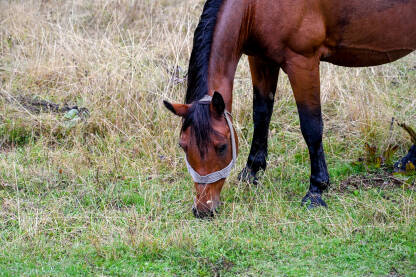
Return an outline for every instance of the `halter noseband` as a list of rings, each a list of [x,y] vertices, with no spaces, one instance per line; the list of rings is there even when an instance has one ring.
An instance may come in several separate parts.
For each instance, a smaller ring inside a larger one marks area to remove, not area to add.
[[[204,176],[202,176],[192,168],[187,159],[185,154],[185,160],[188,170],[194,181],[194,182],[202,184],[208,184],[213,183],[221,179],[228,177],[236,161],[237,157],[236,144],[234,130],[230,118],[231,114],[226,110],[224,110],[224,116],[229,127],[231,136],[232,152],[232,159],[230,163],[224,168],[218,171],[213,172]],[[204,104],[210,104],[212,99],[211,95],[206,95],[197,102]]]

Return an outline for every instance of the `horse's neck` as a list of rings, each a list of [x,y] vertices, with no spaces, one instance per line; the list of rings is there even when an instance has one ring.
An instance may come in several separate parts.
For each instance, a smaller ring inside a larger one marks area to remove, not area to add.
[[[224,0],[223,5],[217,16],[217,20],[211,48],[208,71],[208,92],[211,96],[216,91],[222,94],[223,97],[226,104],[226,109],[231,112],[232,108],[232,96],[233,82],[237,65],[242,53],[242,48],[246,35],[241,25],[243,21],[246,8],[242,5],[235,5],[234,1],[230,1]]]

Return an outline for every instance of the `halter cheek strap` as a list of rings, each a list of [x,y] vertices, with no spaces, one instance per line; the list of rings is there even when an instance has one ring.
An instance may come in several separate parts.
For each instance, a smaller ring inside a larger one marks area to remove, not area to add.
[[[194,181],[194,182],[202,184],[208,184],[213,183],[221,179],[228,177],[235,163],[237,158],[237,154],[235,136],[233,127],[230,118],[231,114],[225,110],[224,112],[224,116],[226,120],[228,126],[230,130],[231,137],[232,151],[232,159],[230,163],[224,168],[218,171],[213,172],[209,174],[202,176],[192,168],[187,159],[185,154],[185,160],[188,170]],[[206,95],[198,102],[203,104],[207,104],[211,103],[212,97],[208,95]]]

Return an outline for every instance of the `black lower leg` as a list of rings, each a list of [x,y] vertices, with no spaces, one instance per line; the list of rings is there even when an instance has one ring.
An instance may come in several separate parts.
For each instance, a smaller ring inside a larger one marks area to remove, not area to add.
[[[322,200],[321,196],[324,190],[326,190],[329,184],[329,177],[322,144],[322,137],[323,125],[320,106],[314,109],[310,109],[309,107],[298,104],[298,109],[300,120],[302,134],[307,144],[309,152],[311,164],[311,173],[309,190],[305,197],[302,200],[302,204],[309,200],[311,201],[309,207],[320,206],[326,206],[326,203]]]
[[[246,166],[240,174],[239,178],[248,180],[256,183],[257,181],[256,175],[259,170],[266,170],[267,147],[268,133],[270,121],[273,109],[275,91],[274,90],[267,93],[260,92],[258,88],[254,87],[253,106],[253,112],[254,132],[250,152]]]
[[[413,145],[410,149],[407,155],[404,157],[394,165],[395,169],[395,171],[406,171],[406,167],[409,163],[410,162],[414,165],[416,166],[416,145]]]

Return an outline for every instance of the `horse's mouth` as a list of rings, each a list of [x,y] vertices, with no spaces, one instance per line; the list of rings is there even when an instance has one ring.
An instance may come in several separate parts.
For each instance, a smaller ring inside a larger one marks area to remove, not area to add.
[[[216,212],[214,213],[215,212],[210,210],[206,211],[198,211],[195,207],[191,209],[193,210],[192,211],[195,217],[200,219],[205,218],[213,218]]]
[[[194,205],[192,208],[193,215],[197,218],[201,219],[205,218],[206,219],[210,219],[214,218],[215,215],[219,213],[219,210],[220,204],[213,210],[198,210]]]

